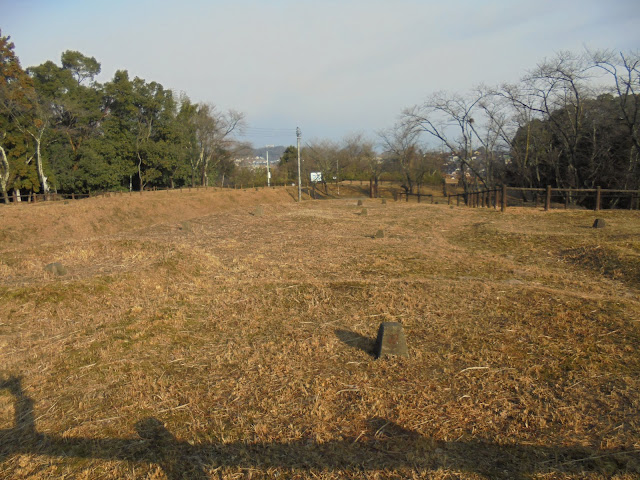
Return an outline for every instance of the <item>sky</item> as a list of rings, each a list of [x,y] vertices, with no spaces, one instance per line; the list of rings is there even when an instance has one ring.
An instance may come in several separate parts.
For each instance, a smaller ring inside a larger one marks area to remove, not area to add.
[[[538,63],[562,50],[611,49],[628,52],[640,49],[640,1],[636,0],[448,0],[315,0],[234,1],[226,0],[106,0],[0,0],[0,26],[3,35],[10,35],[23,68],[51,60],[59,64],[61,52],[74,49],[101,62],[100,82],[110,81],[117,69],[125,69],[133,76],[156,82],[179,93],[184,92],[195,102],[210,102],[222,110],[234,109],[245,113],[248,124],[243,138],[256,146],[296,144],[295,127],[301,128],[303,142],[325,139],[337,141],[358,132],[375,141],[377,131],[391,127],[403,109],[421,103],[438,90],[463,93],[482,83],[489,85],[516,81]]]

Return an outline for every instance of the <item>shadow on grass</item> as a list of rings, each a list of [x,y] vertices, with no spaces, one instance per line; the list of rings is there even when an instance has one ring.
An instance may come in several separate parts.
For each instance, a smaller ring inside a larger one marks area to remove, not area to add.
[[[492,478],[526,479],[535,473],[558,473],[581,474],[587,472],[599,473],[609,476],[615,473],[640,473],[640,461],[637,450],[626,452],[569,447],[502,445],[478,441],[436,441],[381,418],[374,418],[369,421],[369,429],[358,437],[320,443],[305,439],[286,442],[254,443],[242,441],[221,444],[205,443],[194,445],[178,439],[167,430],[161,421],[154,418],[146,418],[136,423],[137,438],[102,438],[63,437],[38,432],[34,423],[33,402],[21,389],[21,378],[13,377],[0,382],[0,389],[8,390],[14,398],[14,428],[0,430],[0,463],[11,455],[22,454],[45,455],[54,457],[117,460],[160,465],[169,480],[186,479],[208,479],[207,469],[221,467],[260,468],[280,468],[299,471],[333,471],[359,475],[366,471],[381,470],[410,475],[413,471],[422,474],[435,469],[448,469],[472,472]]]
[[[367,337],[352,331],[341,329],[336,329],[335,333],[339,340],[349,346],[360,350],[375,358],[374,350],[375,346],[375,339]]]

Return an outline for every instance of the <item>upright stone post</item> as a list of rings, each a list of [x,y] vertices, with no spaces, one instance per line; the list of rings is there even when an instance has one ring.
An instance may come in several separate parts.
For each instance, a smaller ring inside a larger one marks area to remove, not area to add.
[[[379,328],[374,350],[375,358],[380,358],[387,355],[392,355],[406,357],[408,356],[406,341],[402,325],[397,322],[383,322]]]

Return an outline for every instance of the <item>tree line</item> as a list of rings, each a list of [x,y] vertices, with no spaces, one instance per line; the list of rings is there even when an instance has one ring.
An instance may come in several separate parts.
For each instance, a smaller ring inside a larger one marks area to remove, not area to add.
[[[383,179],[400,181],[406,190],[412,193],[423,184],[440,184],[445,174],[455,175],[465,192],[505,183],[514,186],[531,187],[640,189],[640,56],[637,52],[587,51],[581,53],[561,52],[537,65],[517,82],[491,86],[481,85],[467,92],[434,92],[423,102],[402,111],[393,127],[377,132],[375,140],[356,133],[338,142],[324,139],[305,143],[301,149],[303,181],[309,181],[310,172],[320,173],[322,184],[343,180],[369,180],[375,185]],[[156,82],[130,76],[126,70],[118,70],[111,80],[101,85],[95,80],[102,67],[96,59],[71,50],[62,53],[60,65],[50,61],[23,70],[9,37],[0,35],[0,188],[6,203],[10,194],[126,190],[233,183],[267,184],[266,168],[243,167],[235,160],[256,155],[250,145],[237,139],[245,126],[245,115],[233,109],[222,111],[211,103],[193,103],[186,94],[177,95]],[[297,183],[297,148],[290,146],[273,166],[271,183]]]
[[[83,192],[101,190],[141,189],[162,186],[207,185],[211,178],[231,174],[235,166],[233,158],[238,152],[247,150],[248,146],[236,140],[233,135],[244,127],[244,114],[233,110],[222,111],[208,103],[194,103],[184,93],[177,98],[173,92],[157,82],[131,77],[126,70],[118,70],[110,81],[100,85],[95,79],[102,69],[99,61],[76,51],[65,51],[61,56],[61,66],[51,61],[23,70],[9,37],[0,35],[0,188],[5,202],[9,201],[9,193]]]
[[[425,136],[440,143],[455,165],[455,169],[466,192],[476,188],[493,188],[500,183],[523,187],[587,188],[640,189],[640,54],[608,51],[586,51],[582,53],[561,52],[537,65],[516,83],[505,83],[494,87],[480,86],[467,93],[438,92],[429,96],[425,102],[404,110],[397,124],[383,135],[389,150],[396,151],[399,158]]]
[[[302,155],[310,169],[324,173],[322,178],[364,178],[376,183],[382,177],[401,181],[405,189],[412,193],[424,183],[440,183],[445,174],[453,174],[465,192],[481,189],[492,189],[501,183],[516,187],[541,188],[550,185],[555,188],[601,188],[632,190],[640,189],[640,54],[602,51],[560,52],[538,64],[517,82],[491,86],[481,85],[468,92],[434,92],[424,102],[403,110],[394,125],[377,133],[377,143],[358,135],[349,137],[340,144],[328,141],[316,142],[303,148]],[[294,179],[295,147],[290,147],[280,162],[289,169],[289,177]]]

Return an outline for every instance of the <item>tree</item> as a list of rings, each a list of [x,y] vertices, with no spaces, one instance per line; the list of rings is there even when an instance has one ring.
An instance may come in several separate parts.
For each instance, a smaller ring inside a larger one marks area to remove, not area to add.
[[[315,172],[319,172],[322,178],[320,182],[324,185],[325,193],[328,193],[328,187],[327,180],[333,177],[337,173],[336,163],[339,153],[339,148],[337,143],[327,140],[313,142],[307,145],[303,150],[304,156],[308,161],[309,168]]]
[[[48,104],[52,112],[48,137],[49,166],[53,176],[52,184],[57,192],[58,188],[69,191],[81,189],[88,183],[95,183],[95,168],[91,165],[91,173],[84,171],[88,161],[102,163],[92,140],[101,135],[100,124],[105,115],[106,109],[103,92],[101,86],[93,82],[93,77],[100,69],[100,64],[93,58],[89,60],[78,52],[67,51],[62,54],[62,68],[49,61],[39,66],[28,69],[39,97]],[[91,80],[91,84],[87,86],[80,84],[87,78]],[[82,66],[88,62],[90,67]]]
[[[284,180],[285,183],[297,179],[297,164],[298,152],[296,146],[288,146],[283,153],[280,158],[278,166],[280,171],[283,172]]]
[[[458,159],[460,176],[465,192],[469,191],[470,185],[467,176],[467,170],[473,174],[472,179],[474,183],[479,181],[484,187],[488,188],[486,177],[476,163],[473,145],[474,136],[479,141],[479,128],[476,124],[475,116],[478,103],[482,100],[483,94],[479,91],[466,96],[458,94],[450,94],[443,92],[439,92],[433,95],[421,105],[403,111],[403,122],[409,131],[424,132],[436,138]]]
[[[343,146],[340,152],[340,162],[342,170],[355,170],[359,173],[363,174],[370,182],[372,186],[370,194],[377,197],[378,186],[380,177],[385,169],[385,165],[380,156],[376,154],[374,143],[360,134],[356,134],[346,137],[343,141]]]
[[[35,93],[31,79],[21,67],[18,59],[14,52],[14,45],[7,36],[2,36],[0,31],[0,186],[5,204],[9,201],[7,193],[12,177],[26,169],[21,162],[28,166],[31,162],[33,155],[29,155],[29,136],[39,132],[38,119],[33,115],[35,108],[33,103],[35,99]],[[46,176],[44,184],[46,187]]]
[[[627,173],[623,188],[638,188],[640,184],[640,128],[640,52],[622,53],[615,53],[610,50],[589,52],[591,60],[595,66],[604,71],[613,82],[613,86],[610,90],[614,97],[618,108],[619,118],[627,131],[628,137],[631,143],[628,159],[628,164],[626,168]]]
[[[206,186],[210,174],[229,153],[233,146],[233,134],[237,131],[242,131],[245,125],[244,114],[233,110],[229,110],[225,112],[219,112],[213,104],[204,103],[196,106],[192,119],[195,135],[196,155],[190,158],[192,173],[192,185],[195,186],[196,174],[199,174],[201,185]]]
[[[408,193],[413,193],[417,180],[413,174],[412,165],[416,160],[419,149],[417,142],[421,132],[416,123],[407,121],[399,121],[392,128],[378,132],[386,154],[390,161],[397,165],[402,175],[404,183],[404,187]]]
[[[101,71],[101,64],[93,57],[88,57],[76,51],[67,50],[63,53],[61,58],[62,68],[70,72],[79,86],[86,80],[89,79],[92,84],[94,79]]]
[[[523,78],[519,89],[511,88],[504,90],[511,101],[530,111],[532,118],[539,118],[545,122],[554,139],[554,150],[549,153],[548,161],[553,162],[550,166],[554,172],[554,183],[560,187],[578,187],[585,186],[578,167],[579,161],[579,145],[584,134],[585,120],[585,102],[592,94],[589,84],[590,76],[589,71],[590,65],[585,55],[577,55],[570,52],[560,52],[554,58],[543,61]],[[520,95],[516,96],[509,93],[519,90]]]

